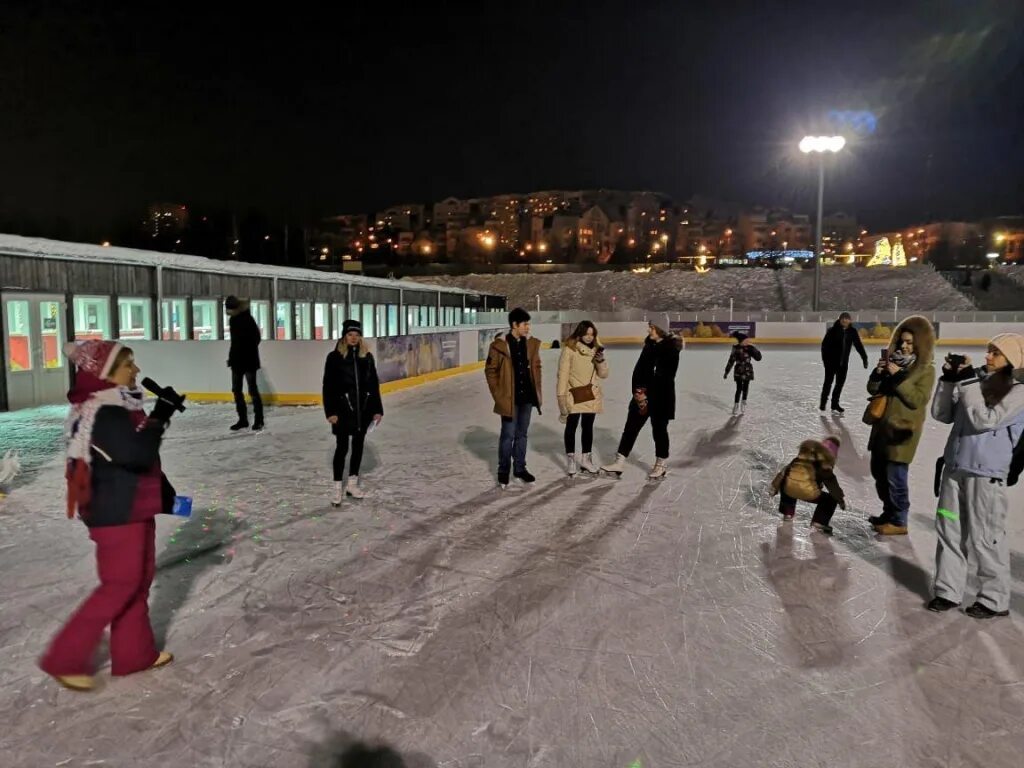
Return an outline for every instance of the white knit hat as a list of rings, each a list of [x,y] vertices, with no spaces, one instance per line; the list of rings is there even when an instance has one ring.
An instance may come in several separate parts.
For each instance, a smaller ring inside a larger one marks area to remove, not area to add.
[[[1003,354],[1014,369],[1024,369],[1024,336],[1016,333],[1004,333],[996,336],[990,340],[989,344],[996,347]]]

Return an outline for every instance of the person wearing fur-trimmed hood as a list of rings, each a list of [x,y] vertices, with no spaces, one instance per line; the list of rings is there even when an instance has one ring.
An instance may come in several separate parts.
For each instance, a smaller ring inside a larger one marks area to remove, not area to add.
[[[359,485],[359,475],[366,436],[371,427],[379,424],[383,417],[383,408],[379,380],[373,356],[363,339],[361,324],[355,320],[348,320],[343,323],[342,337],[325,361],[322,394],[324,411],[337,442],[333,463],[334,488],[331,501],[334,506],[340,506],[344,495],[359,499],[366,497]],[[351,439],[351,455],[347,485],[343,483],[345,464]]]
[[[980,587],[974,604],[965,611],[973,618],[982,619],[1008,615],[1011,590],[1010,557],[1006,525],[1008,506],[1007,486],[1017,483],[1012,468],[1014,452],[1024,433],[1024,336],[1013,333],[999,334],[989,342],[985,366],[975,370],[969,357],[948,356],[930,408],[934,419],[952,426],[944,453],[936,520],[937,540],[934,597],[927,608],[938,613],[957,607],[962,601],[971,562],[977,565]]]
[[[882,507],[882,515],[869,517],[869,521],[880,535],[907,535],[910,508],[909,469],[921,438],[936,374],[933,359],[936,332],[930,322],[922,316],[911,316],[902,321],[893,332],[888,346],[868,380],[867,391],[873,397],[886,396],[884,412],[872,425],[868,446],[871,457],[871,471]]]

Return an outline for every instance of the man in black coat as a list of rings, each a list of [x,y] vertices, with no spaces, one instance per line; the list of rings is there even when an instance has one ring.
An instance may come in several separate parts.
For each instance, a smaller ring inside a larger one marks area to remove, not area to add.
[[[840,397],[847,377],[850,352],[854,347],[861,357],[865,370],[868,366],[867,356],[858,332],[852,325],[852,316],[844,311],[835,323],[826,333],[821,344],[822,359],[825,369],[825,379],[821,394],[819,409],[824,412],[831,392],[831,406],[833,412],[840,415],[845,412],[840,403]]]
[[[229,356],[227,364],[232,373],[232,389],[239,421],[230,428],[233,432],[249,428],[248,413],[242,387],[244,379],[247,383],[254,410],[253,431],[261,431],[264,427],[263,406],[257,384],[257,372],[261,366],[259,352],[259,345],[261,341],[261,331],[250,311],[249,302],[241,300],[234,296],[229,296],[224,304],[229,317],[229,327],[231,336]]]

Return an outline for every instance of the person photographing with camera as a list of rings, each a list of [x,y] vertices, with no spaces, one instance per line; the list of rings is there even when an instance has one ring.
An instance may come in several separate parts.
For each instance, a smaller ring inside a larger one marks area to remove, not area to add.
[[[883,510],[881,515],[869,517],[869,521],[880,535],[907,535],[910,505],[909,486],[909,469],[923,433],[927,406],[935,380],[933,357],[935,333],[931,323],[922,316],[910,316],[897,326],[867,384],[867,391],[872,397],[862,420],[872,427],[868,445],[871,456],[871,472]]]
[[[967,582],[969,559],[977,564],[980,587],[975,603],[965,611],[971,618],[984,619],[1008,615],[1011,588],[1009,544],[1006,532],[1008,501],[1007,486],[1015,484],[1021,469],[1012,470],[1014,454],[1024,432],[1024,335],[1010,333],[998,335],[989,342],[983,368],[975,369],[969,356],[950,354],[946,359],[931,407],[933,419],[952,426],[944,453],[936,521],[938,539],[933,599],[928,605],[929,610],[942,613],[960,605]]]
[[[164,666],[174,659],[170,653],[157,650],[148,612],[148,596],[155,572],[155,515],[172,511],[175,493],[162,471],[159,452],[164,430],[175,410],[183,410],[183,397],[170,388],[163,388],[150,415],[145,414],[143,393],[137,386],[138,369],[132,350],[116,342],[98,340],[67,344],[64,351],[75,367],[74,385],[68,395],[71,404],[67,434],[67,515],[72,519],[77,512],[95,545],[100,584],[59,631],[39,663],[41,669],[70,690],[87,691],[94,689],[93,656],[106,628],[110,626],[110,655],[114,677]]]

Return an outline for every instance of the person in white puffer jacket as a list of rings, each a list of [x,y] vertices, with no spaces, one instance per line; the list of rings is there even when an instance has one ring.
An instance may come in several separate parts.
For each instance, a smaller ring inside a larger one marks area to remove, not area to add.
[[[1009,542],[1006,531],[1008,491],[1014,452],[1024,432],[1024,335],[1009,333],[996,336],[989,342],[985,367],[975,371],[968,356],[948,356],[932,402],[931,415],[942,423],[953,425],[944,454],[936,522],[938,538],[933,600],[928,604],[929,611],[944,612],[960,605],[968,576],[968,559],[977,563],[980,586],[975,603],[965,611],[971,618],[984,619],[1008,615],[1011,590]]]

